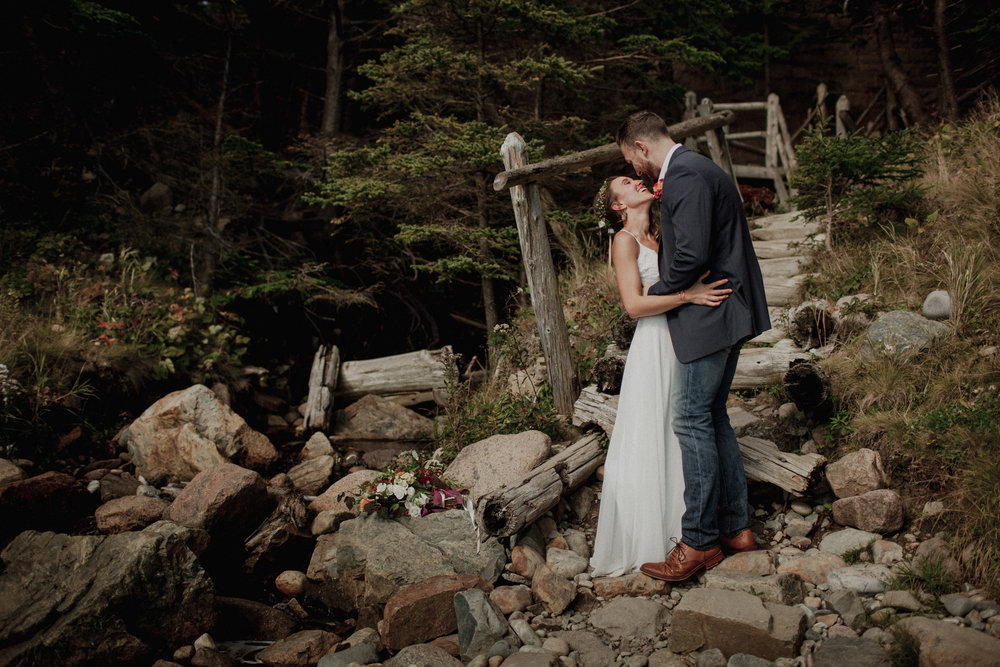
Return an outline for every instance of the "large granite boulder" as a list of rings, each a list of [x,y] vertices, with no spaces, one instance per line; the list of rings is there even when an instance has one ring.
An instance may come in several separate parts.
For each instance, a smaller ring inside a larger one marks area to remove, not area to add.
[[[374,514],[365,514],[343,523],[336,533],[323,535],[318,538],[306,575],[314,585],[308,586],[307,593],[333,609],[353,610],[366,605],[381,605],[402,588],[436,575],[477,574],[492,584],[498,578],[506,561],[505,549],[494,537],[477,546],[477,531],[464,510],[451,510],[416,518],[405,517],[397,520],[385,520]]]
[[[139,473],[151,484],[160,484],[169,480],[189,481],[198,473],[219,464],[230,461],[259,472],[266,472],[278,459],[277,451],[265,435],[253,429],[204,385],[194,385],[187,389],[168,394],[148,408],[122,433],[121,441],[128,449]]]
[[[183,529],[167,530],[163,521],[157,529],[103,536],[73,536],[48,532],[26,531],[17,536],[0,555],[5,567],[0,579],[0,664],[75,665],[152,663],[156,655],[184,644],[210,629],[214,622],[214,586],[193,552],[187,547]]]
[[[496,435],[464,447],[445,471],[444,478],[456,481],[469,489],[472,501],[477,502],[480,497],[519,479],[546,460],[551,452],[551,439],[543,433],[533,430],[517,434],[505,435]]]
[[[408,441],[428,440],[434,435],[434,421],[394,401],[370,393],[344,409],[342,421],[338,420],[335,432],[337,436],[347,436],[371,440]]]
[[[673,612],[672,629],[669,648],[676,653],[717,648],[727,657],[752,647],[755,655],[772,661],[780,657],[793,658],[797,656],[807,623],[805,612],[800,608],[764,601],[750,593],[710,589],[693,589],[688,591]]]
[[[206,530],[213,535],[242,538],[249,534],[272,509],[275,504],[269,495],[263,478],[255,472],[230,463],[223,463],[198,474],[181,492],[166,511],[165,518],[185,526]]]
[[[933,339],[948,332],[949,328],[946,324],[928,319],[917,313],[899,310],[882,314],[871,324],[866,333],[861,353],[862,361],[868,363],[881,356],[902,358],[918,353],[927,347]]]

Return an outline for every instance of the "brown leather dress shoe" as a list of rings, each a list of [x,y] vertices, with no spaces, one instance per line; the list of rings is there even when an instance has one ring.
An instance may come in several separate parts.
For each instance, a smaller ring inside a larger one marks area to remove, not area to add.
[[[697,550],[680,541],[670,553],[665,562],[641,564],[640,571],[650,577],[661,580],[673,582],[684,581],[703,569],[710,568],[716,565],[723,560],[724,556],[720,548],[716,547],[706,550]]]
[[[738,553],[754,551],[758,549],[753,534],[749,528],[738,533],[732,537],[728,537],[722,534],[719,535],[720,546],[725,554],[732,555]]]

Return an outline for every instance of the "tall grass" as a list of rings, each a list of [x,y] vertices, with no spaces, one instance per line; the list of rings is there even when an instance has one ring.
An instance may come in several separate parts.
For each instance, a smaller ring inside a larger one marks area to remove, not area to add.
[[[946,289],[951,298],[950,334],[935,340],[924,354],[906,360],[882,359],[863,365],[858,362],[861,340],[848,341],[825,363],[845,427],[836,431],[835,444],[844,451],[866,445],[880,452],[894,484],[915,507],[932,498],[945,500],[950,509],[941,524],[953,537],[969,579],[1000,594],[1000,357],[1000,256],[1000,100],[994,95],[986,97],[964,123],[941,126],[925,138],[925,173],[919,180],[924,197],[903,226],[893,219],[874,220],[866,236],[849,239],[831,255],[822,252],[816,261],[824,275],[810,284],[810,295],[833,299],[852,291],[869,293],[880,310],[905,309],[918,310],[930,290]]]

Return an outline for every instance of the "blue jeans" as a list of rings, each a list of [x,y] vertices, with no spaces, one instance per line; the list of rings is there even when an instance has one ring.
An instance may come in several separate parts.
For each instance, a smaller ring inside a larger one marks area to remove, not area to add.
[[[676,391],[672,400],[673,427],[680,444],[685,485],[684,496],[686,508],[682,518],[682,539],[689,546],[699,550],[709,549],[717,545],[720,532],[732,536],[749,527],[751,522],[747,497],[747,485],[739,447],[726,410],[726,402],[739,357],[740,345],[735,345],[689,363],[678,363],[675,368]]]

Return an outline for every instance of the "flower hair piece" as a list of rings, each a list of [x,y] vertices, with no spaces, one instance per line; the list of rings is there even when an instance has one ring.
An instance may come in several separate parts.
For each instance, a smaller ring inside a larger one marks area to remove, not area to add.
[[[606,214],[607,207],[608,181],[605,181],[601,186],[595,199],[596,204],[595,211],[598,217],[598,229],[608,229],[608,233],[613,235],[614,231],[610,226]]]

